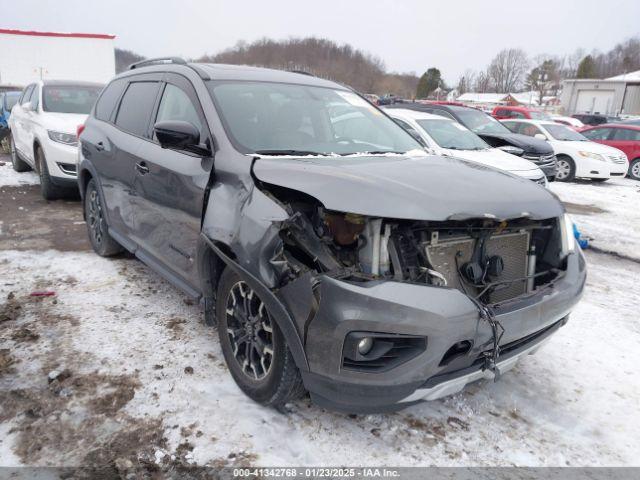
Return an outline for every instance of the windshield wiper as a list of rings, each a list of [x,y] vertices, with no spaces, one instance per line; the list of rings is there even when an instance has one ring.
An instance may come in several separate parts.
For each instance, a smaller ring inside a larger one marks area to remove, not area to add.
[[[377,151],[370,151],[358,152],[358,153],[375,155],[388,154],[402,154],[407,152],[396,151],[392,151],[388,150],[387,151],[379,150]],[[349,154],[343,154],[346,155],[351,155]]]
[[[314,156],[321,155],[326,155],[320,152],[304,150],[284,149],[267,149],[265,150],[258,150],[253,153],[263,155],[271,155],[275,156],[282,155],[303,156],[316,155]]]

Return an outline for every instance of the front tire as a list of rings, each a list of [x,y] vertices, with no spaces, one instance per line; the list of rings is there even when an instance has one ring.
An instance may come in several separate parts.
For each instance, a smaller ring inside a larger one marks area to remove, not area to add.
[[[282,333],[268,311],[266,306],[254,291],[231,268],[226,268],[219,281],[216,305],[216,314],[219,338],[225,360],[232,376],[239,388],[251,399],[265,406],[279,407],[302,396],[305,391],[299,371]]]
[[[27,163],[20,159],[16,149],[12,133],[9,134],[10,152],[12,164],[14,171],[19,172],[25,172],[31,170],[31,167]]]
[[[561,182],[568,182],[574,180],[576,168],[573,159],[565,155],[557,157],[558,164],[557,169],[555,180]]]
[[[635,180],[636,180],[640,181],[640,158],[636,158],[630,163],[628,173],[629,177]]]
[[[35,158],[40,180],[41,194],[45,200],[55,200],[66,197],[68,194],[68,190],[62,187],[60,187],[54,184],[49,173],[46,159],[42,148],[38,146],[35,150]]]
[[[95,180],[91,179],[88,183],[84,198],[85,217],[90,241],[94,251],[99,255],[103,257],[108,257],[114,255],[123,251],[123,248],[109,235],[106,221],[104,214],[103,203],[96,184]]]

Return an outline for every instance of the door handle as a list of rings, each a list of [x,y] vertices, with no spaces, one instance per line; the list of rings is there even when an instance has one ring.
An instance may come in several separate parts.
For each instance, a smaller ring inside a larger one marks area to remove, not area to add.
[[[140,163],[136,163],[135,166],[136,170],[142,175],[149,173],[149,169],[146,165],[145,162],[138,162]]]
[[[103,151],[105,149],[104,145],[102,141],[99,142],[98,141],[95,147],[97,151]]]

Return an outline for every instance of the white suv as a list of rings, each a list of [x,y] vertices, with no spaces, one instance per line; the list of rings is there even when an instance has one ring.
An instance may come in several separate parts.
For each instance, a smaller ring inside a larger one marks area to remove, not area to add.
[[[45,199],[50,200],[62,197],[77,188],[77,127],[83,125],[103,86],[99,84],[82,82],[45,80],[28,85],[23,91],[18,102],[14,107],[9,121],[11,153],[13,168],[19,172],[35,169],[39,173],[42,194]]]

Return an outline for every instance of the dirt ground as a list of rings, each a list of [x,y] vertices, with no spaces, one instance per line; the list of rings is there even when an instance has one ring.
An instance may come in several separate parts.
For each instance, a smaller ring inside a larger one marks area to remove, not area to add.
[[[215,331],[204,324],[202,309],[130,255],[104,260],[90,251],[79,201],[44,202],[36,185],[0,186],[0,466],[83,466],[87,478],[132,478],[166,472],[189,476],[198,468],[246,465],[436,465],[440,466],[505,465],[557,466],[578,465],[630,465],[640,454],[635,441],[640,421],[627,413],[636,410],[640,396],[637,310],[640,299],[629,295],[621,303],[617,294],[640,277],[639,262],[586,251],[590,270],[586,293],[570,322],[536,355],[526,359],[499,382],[474,384],[454,396],[387,415],[348,416],[318,409],[307,398],[288,406],[284,412],[263,408],[247,399],[232,381],[224,363]],[[613,208],[570,197],[575,186],[562,186],[569,210],[598,224],[599,215],[613,215]],[[632,184],[629,195],[639,195]],[[595,229],[585,233],[598,236]]]

